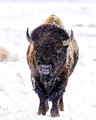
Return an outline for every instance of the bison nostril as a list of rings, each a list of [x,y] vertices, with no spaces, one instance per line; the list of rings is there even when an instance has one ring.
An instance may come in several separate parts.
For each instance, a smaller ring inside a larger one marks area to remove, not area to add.
[[[50,65],[40,65],[39,68],[41,73],[45,74],[49,74],[52,68],[52,66]]]

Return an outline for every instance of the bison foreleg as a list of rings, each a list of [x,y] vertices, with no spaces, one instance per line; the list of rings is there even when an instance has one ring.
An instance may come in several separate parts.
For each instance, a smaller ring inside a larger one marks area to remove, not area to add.
[[[47,112],[49,108],[48,103],[48,97],[46,92],[44,88],[40,83],[38,80],[38,78],[35,83],[35,90],[38,95],[40,102],[38,112],[39,116],[41,113],[42,115],[46,115],[46,111]]]
[[[64,110],[63,106],[64,108],[63,99],[63,94],[65,91],[66,86],[67,84],[67,80],[65,80],[63,84],[63,82],[60,83],[62,83],[60,87],[58,83],[57,85],[53,91],[50,97],[50,101],[51,100],[53,105],[51,111],[51,115],[54,116],[59,116],[58,108],[59,109],[62,111]]]
[[[59,116],[58,105],[58,99],[54,99],[53,98],[52,103],[51,116],[54,117],[55,117]]]
[[[53,97],[52,102],[51,116],[54,117],[59,116],[59,110],[62,111],[64,111],[63,96],[63,94],[60,98],[58,97],[56,98],[55,96],[55,100]]]
[[[41,96],[41,98],[39,95],[40,101],[38,112],[39,116],[40,114],[45,115],[46,115],[46,111],[47,112],[49,108],[48,103],[48,99],[46,99],[46,98]]]

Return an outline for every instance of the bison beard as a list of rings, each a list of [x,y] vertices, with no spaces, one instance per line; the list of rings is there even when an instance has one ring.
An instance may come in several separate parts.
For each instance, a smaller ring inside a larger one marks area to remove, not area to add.
[[[46,24],[45,23],[42,25],[38,27],[29,35],[28,30],[28,28],[26,33],[28,41],[31,43],[29,46],[27,53],[27,58],[28,64],[30,68],[31,72],[31,78],[34,78],[35,81],[33,82],[32,80],[32,83],[34,83],[35,88],[34,88],[39,97],[40,101],[38,112],[38,114],[46,115],[46,111],[47,112],[49,108],[48,104],[48,100],[51,101],[52,101],[51,116],[54,117],[59,116],[59,110],[63,111],[64,109],[63,98],[63,94],[65,91],[66,86],[69,78],[72,72],[73,72],[78,60],[79,53],[79,49],[76,40],[74,39],[74,35],[72,29],[69,36],[66,30],[63,29],[61,22],[56,16],[53,15],[49,17]],[[54,22],[50,23],[51,20],[54,20],[54,18],[56,23],[56,19],[59,20],[55,25]],[[49,23],[48,21],[49,19]],[[59,26],[60,24],[60,28]]]
[[[52,90],[54,86],[54,78],[53,74],[50,74],[46,75],[42,74],[41,76],[40,74],[40,82],[43,84],[46,91],[48,95],[49,95],[49,94]]]

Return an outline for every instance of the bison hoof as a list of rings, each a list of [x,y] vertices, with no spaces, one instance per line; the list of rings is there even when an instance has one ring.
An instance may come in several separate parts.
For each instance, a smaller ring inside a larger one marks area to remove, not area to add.
[[[44,107],[39,107],[38,111],[38,115],[43,114],[41,115],[46,115],[46,108],[45,107],[43,108]]]
[[[52,108],[51,111],[51,115],[52,117],[56,117],[60,116],[59,113],[58,109],[56,108]]]

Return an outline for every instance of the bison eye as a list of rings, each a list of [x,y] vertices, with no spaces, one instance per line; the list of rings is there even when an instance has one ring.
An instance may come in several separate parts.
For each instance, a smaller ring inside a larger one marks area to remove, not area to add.
[[[62,51],[62,47],[61,46],[57,46],[59,47],[56,47],[56,53],[60,53]]]

